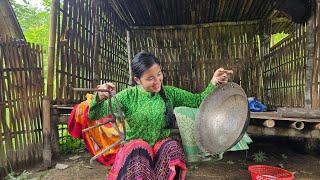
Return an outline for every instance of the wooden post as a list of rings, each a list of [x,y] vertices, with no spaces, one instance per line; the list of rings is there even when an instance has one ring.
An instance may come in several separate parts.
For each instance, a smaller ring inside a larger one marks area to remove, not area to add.
[[[132,74],[131,65],[132,54],[131,49],[131,42],[130,31],[128,30],[126,31],[127,37],[127,48],[128,56],[129,72],[129,85],[133,85],[133,81],[132,83],[133,78]]]
[[[94,50],[93,71],[93,79],[92,88],[95,88],[99,83],[100,85],[100,68],[99,64],[100,54],[100,30],[99,32],[100,23],[98,19],[99,15],[97,10],[99,6],[99,1],[95,0],[93,2],[93,13],[94,35]]]
[[[50,127],[51,122],[50,111],[51,101],[53,98],[53,86],[54,66],[55,50],[56,38],[57,14],[58,0],[52,0],[50,14],[50,22],[49,37],[48,58],[48,67],[47,88],[47,95],[43,100],[43,108],[42,112],[43,116],[43,123],[42,121],[43,127],[43,137],[44,141],[43,156],[43,162],[45,167],[51,167],[51,125]]]
[[[51,149],[51,131],[50,118],[51,114],[50,109],[50,100],[47,96],[43,98],[43,126],[43,141],[44,145],[43,150],[43,163],[45,167],[51,167],[52,150]]]
[[[260,23],[261,30],[260,41],[261,42],[260,45],[261,52],[260,54],[261,72],[262,82],[258,82],[264,85],[259,87],[266,87],[267,85],[264,80],[265,78],[264,72],[262,72],[263,69],[265,69],[264,66],[265,61],[269,61],[265,58],[269,58],[269,56],[267,56],[269,53],[271,36],[268,27],[270,27],[271,21],[267,19],[266,19],[263,21],[268,23]],[[260,90],[263,95],[260,97],[262,98],[261,101],[264,102],[268,102],[269,100],[269,99],[266,93],[263,88]]]
[[[315,44],[314,40],[315,36],[315,17],[313,14],[312,16],[307,23],[307,31],[306,50],[306,70],[305,89],[305,108],[312,108],[312,98],[311,94],[312,82],[313,60],[315,53],[314,55],[315,48]]]
[[[318,84],[319,78],[319,49],[320,44],[319,39],[315,36],[318,36],[319,31],[318,28],[315,28],[315,31],[318,31],[313,33],[314,36],[312,37],[316,40],[314,43],[313,65],[312,70],[312,75],[311,100],[312,100],[311,104],[311,108],[314,109],[319,109],[319,88]],[[319,24],[319,18],[320,16],[319,9],[318,9],[320,2],[320,0],[316,0],[316,4],[314,13],[314,18],[313,27],[315,27],[315,24]],[[314,22],[317,21],[318,21],[318,22]]]
[[[50,105],[50,119],[52,119],[50,123],[51,131],[51,147],[52,157],[55,158],[59,156],[60,149],[59,146],[59,138],[58,125],[59,123],[58,118],[59,114],[57,113],[57,109],[53,108],[52,109]]]

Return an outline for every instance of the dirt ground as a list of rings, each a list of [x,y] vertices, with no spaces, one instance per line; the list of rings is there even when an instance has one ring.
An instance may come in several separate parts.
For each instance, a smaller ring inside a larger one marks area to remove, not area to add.
[[[247,169],[249,165],[258,164],[262,164],[276,166],[280,166],[292,172],[294,172],[296,179],[316,180],[320,179],[320,154],[307,154],[301,151],[301,141],[297,141],[285,139],[273,138],[254,138],[254,143],[250,145],[250,149],[248,152],[242,151],[225,153],[222,160],[214,162],[207,162],[188,164],[188,168],[187,179],[193,180],[226,179],[232,179],[236,180],[243,179],[250,179],[250,175]],[[89,164],[90,157],[88,153],[84,152],[79,154],[73,154],[68,156],[64,156],[55,161],[56,163],[60,163],[68,165],[68,168],[60,170],[54,168],[40,172],[41,164],[28,170],[28,172],[33,173],[28,177],[31,179],[47,179],[52,180],[56,179],[63,180],[86,179],[104,179],[107,173],[110,168],[102,165],[96,162],[92,165]],[[253,155],[259,152],[265,153],[265,161],[258,163],[254,161]]]

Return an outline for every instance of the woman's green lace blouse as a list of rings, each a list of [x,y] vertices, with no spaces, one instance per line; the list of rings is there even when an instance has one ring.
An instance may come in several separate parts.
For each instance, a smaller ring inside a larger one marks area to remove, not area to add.
[[[144,91],[140,86],[134,86],[117,93],[116,98],[120,102],[121,109],[124,113],[127,121],[126,131],[126,140],[139,139],[143,139],[151,145],[154,145],[159,140],[166,138],[170,135],[170,130],[165,128],[166,121],[165,118],[165,104],[159,93],[152,93]],[[204,98],[211,92],[212,92],[215,86],[210,83],[206,89],[202,93],[196,94],[171,86],[164,86],[165,91],[173,108],[181,106],[192,107],[194,108],[199,106]],[[88,118],[94,120],[99,119],[109,114],[108,103],[108,99],[97,103],[97,94],[91,103]],[[112,99],[113,108],[115,109],[116,105],[114,99]]]

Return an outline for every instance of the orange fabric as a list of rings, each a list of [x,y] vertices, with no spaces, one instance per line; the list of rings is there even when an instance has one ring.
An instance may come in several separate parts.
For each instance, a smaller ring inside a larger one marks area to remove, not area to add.
[[[93,156],[97,154],[111,145],[118,141],[120,137],[116,130],[113,127],[111,122],[106,124],[92,129],[84,133],[79,132],[84,140],[87,148]],[[98,120],[88,120],[88,112],[90,103],[94,96],[91,94],[86,94],[86,101],[81,102],[81,103],[74,107],[75,109],[74,117],[70,117],[68,121],[68,127],[69,133],[75,137],[73,134],[77,134],[72,130],[77,131],[93,126],[111,119],[111,115]],[[119,146],[117,146],[108,151],[103,155],[105,156],[118,153]],[[123,127],[118,124],[120,131],[123,131]],[[77,125],[70,126],[72,123]],[[73,126],[77,126],[76,128]],[[81,128],[78,127],[81,126]]]

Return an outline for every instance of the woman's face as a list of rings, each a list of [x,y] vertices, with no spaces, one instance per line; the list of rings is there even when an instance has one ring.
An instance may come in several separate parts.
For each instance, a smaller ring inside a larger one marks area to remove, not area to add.
[[[162,82],[163,80],[163,75],[161,69],[161,67],[157,64],[152,65],[147,71],[144,72],[140,79],[136,77],[134,78],[137,83],[138,84],[146,91],[155,93],[160,91]]]

